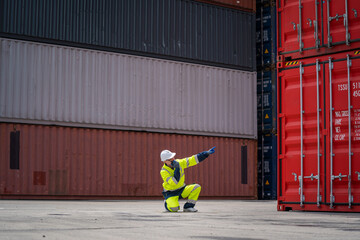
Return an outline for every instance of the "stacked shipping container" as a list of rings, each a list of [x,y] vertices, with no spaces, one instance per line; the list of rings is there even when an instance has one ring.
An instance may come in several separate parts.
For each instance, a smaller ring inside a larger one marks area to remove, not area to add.
[[[274,1],[264,0],[258,0],[256,23],[257,45],[257,91],[258,101],[257,100],[258,115],[258,195],[260,199],[276,199],[277,176],[276,171],[277,166],[276,143],[276,87],[276,6]]]
[[[216,145],[218,155],[199,168],[189,169],[187,182],[197,181],[204,186],[203,196],[256,199],[256,87],[254,30],[255,18],[251,13],[185,0],[163,1],[102,1],[94,0],[50,2],[46,1],[13,1],[1,0],[0,35],[0,113],[1,163],[0,198],[161,198],[161,186],[159,153],[163,149],[169,148],[177,152],[179,157],[185,157]],[[244,31],[250,32],[246,36],[240,35]]]
[[[278,63],[278,95],[279,173],[278,210],[342,211],[360,211],[359,159],[359,107],[360,78],[359,37],[357,10],[360,10],[360,2],[355,0],[333,1],[303,1],[278,1],[279,26],[278,59],[284,61]],[[294,26],[292,31],[289,25]]]

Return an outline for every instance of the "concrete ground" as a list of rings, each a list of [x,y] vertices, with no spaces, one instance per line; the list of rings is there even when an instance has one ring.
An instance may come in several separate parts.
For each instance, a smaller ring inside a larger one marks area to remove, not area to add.
[[[0,200],[0,239],[137,239],[197,239],[201,240],[208,239],[212,240],[281,239],[360,239],[360,213],[293,212],[276,212],[276,201],[208,200],[200,200],[196,207],[200,211],[196,213],[186,213],[182,212],[174,213],[163,212],[163,201],[80,201]]]

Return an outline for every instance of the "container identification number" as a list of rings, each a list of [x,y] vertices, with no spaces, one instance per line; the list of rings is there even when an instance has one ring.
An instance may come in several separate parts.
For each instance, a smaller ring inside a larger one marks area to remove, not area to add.
[[[348,89],[348,84],[338,84],[338,91],[347,91]],[[356,90],[360,89],[360,82],[355,82],[353,83],[352,84],[352,89],[355,90]],[[355,91],[354,92],[354,96],[355,94],[355,92],[358,92],[357,95],[358,93],[359,95],[359,91]]]

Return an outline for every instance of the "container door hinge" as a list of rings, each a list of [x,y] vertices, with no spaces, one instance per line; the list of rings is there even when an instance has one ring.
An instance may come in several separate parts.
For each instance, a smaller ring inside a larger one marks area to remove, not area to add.
[[[322,200],[322,196],[320,195],[318,196],[317,197],[317,207],[320,207],[320,203]]]
[[[333,204],[335,201],[335,196],[334,195],[330,195],[330,208],[333,208]]]

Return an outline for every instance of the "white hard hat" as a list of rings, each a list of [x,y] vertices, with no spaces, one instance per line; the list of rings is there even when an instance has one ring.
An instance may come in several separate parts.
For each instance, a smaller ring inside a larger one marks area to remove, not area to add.
[[[168,150],[163,150],[160,155],[161,161],[163,161],[163,162],[174,157],[176,154],[177,153],[174,153]]]

